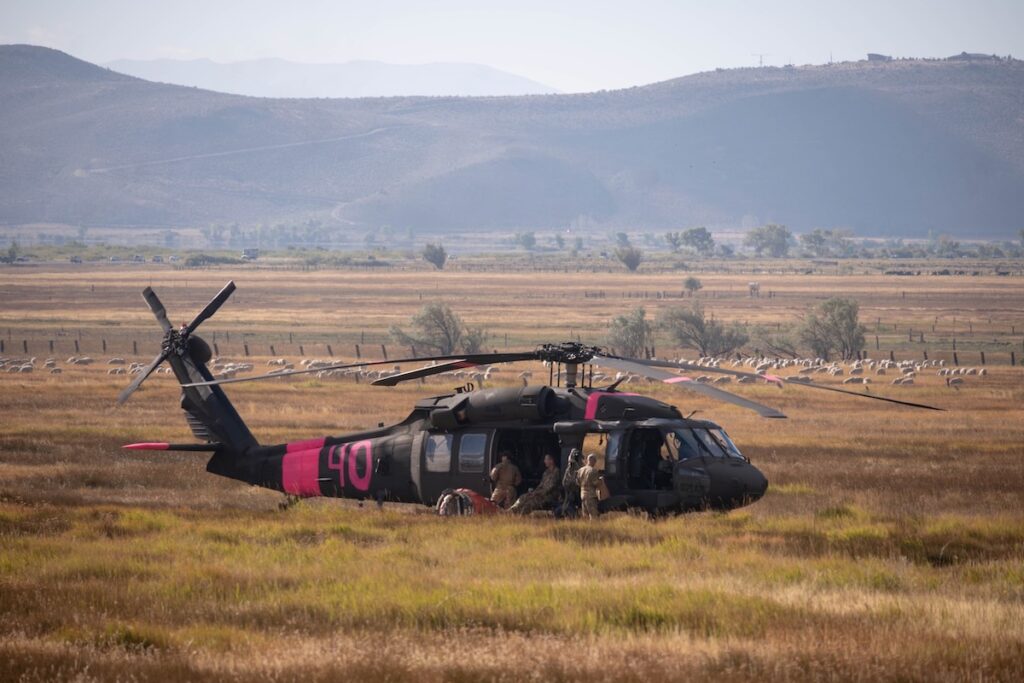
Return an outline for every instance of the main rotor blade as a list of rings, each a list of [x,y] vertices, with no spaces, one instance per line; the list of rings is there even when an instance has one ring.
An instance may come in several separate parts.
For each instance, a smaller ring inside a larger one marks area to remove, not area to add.
[[[807,383],[794,381],[790,378],[781,378],[788,384],[807,388],[823,390],[846,394],[858,397],[888,402],[913,407],[937,411],[945,411],[945,409],[923,404],[875,395],[843,389],[836,387],[819,384]]]
[[[186,336],[191,333],[203,322],[213,315],[225,302],[237,287],[233,281],[229,281],[195,318],[186,327],[184,334]]]
[[[157,320],[163,328],[165,334],[172,330],[172,326],[167,317],[165,308],[151,287],[146,287],[143,291],[143,296],[147,304]]]
[[[880,396],[823,385],[795,381],[791,378],[745,372],[728,369],[700,366],[695,364],[666,361],[631,359],[629,360],[642,365],[669,368],[674,368],[724,374],[740,377],[749,377],[782,385],[783,382],[796,386],[836,392],[869,399],[878,400],[919,408],[940,411],[946,410],[928,405]]]
[[[594,364],[644,376],[683,388],[700,394],[754,411],[763,417],[770,418],[786,418],[785,414],[775,409],[709,385],[696,382],[687,377],[683,377],[667,371],[652,367],[630,360],[596,356],[590,361]]]
[[[755,373],[701,365],[693,363],[683,362],[650,360],[635,359],[631,358],[627,360],[646,366],[679,369],[696,372],[705,372],[730,375],[736,377],[749,377],[758,380],[776,384],[781,387],[782,378],[772,375],[763,375]]]
[[[326,371],[384,365],[393,365],[405,363],[418,363],[434,361],[467,363],[463,367],[530,360],[536,359],[536,352],[527,352],[523,353],[473,354],[396,359],[373,361],[365,361],[332,365],[317,368],[270,373],[256,376],[215,380],[181,385],[185,387],[211,386],[223,384],[267,380]],[[439,365],[419,369],[427,371],[423,376],[444,372],[452,368]],[[400,373],[384,379],[402,378],[388,386],[414,377],[403,377],[406,373]],[[374,384],[385,383],[378,379]]]
[[[458,369],[501,363],[517,362],[536,359],[536,355],[533,351],[517,354],[511,353],[483,355],[489,357],[482,359],[478,357],[466,357],[392,375],[375,380],[372,384],[378,386],[394,386],[400,383],[452,371]],[[494,357],[501,357],[501,360],[494,360]]]
[[[159,365],[167,358],[168,352],[164,351],[153,360],[150,365],[145,368],[128,387],[121,392],[118,397],[117,404],[120,405],[124,404],[127,400]]]
[[[213,386],[221,384],[236,384],[240,382],[257,382],[263,380],[270,380],[297,375],[307,375],[311,373],[322,373],[331,370],[349,370],[353,368],[367,368],[375,366],[394,366],[407,362],[427,362],[433,360],[466,362],[466,367],[493,364],[497,362],[513,362],[517,360],[530,360],[536,357],[533,352],[527,353],[480,353],[468,355],[438,355],[419,358],[392,358],[388,360],[362,360],[306,370],[289,370],[282,373],[276,373],[251,377],[235,377],[230,379],[216,380],[180,385],[185,387],[204,386]],[[441,368],[435,372],[427,372],[424,377],[444,372],[450,369],[437,366],[420,369],[430,371]],[[414,378],[405,378],[391,384],[395,384]],[[499,355],[511,359],[495,360]],[[400,377],[407,373],[400,373],[392,377]]]

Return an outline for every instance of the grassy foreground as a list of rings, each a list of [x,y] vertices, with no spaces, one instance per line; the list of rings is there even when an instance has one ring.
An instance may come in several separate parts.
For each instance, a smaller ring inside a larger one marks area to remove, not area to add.
[[[0,647],[0,679],[63,678],[82,672],[97,677],[231,679],[270,676],[291,680],[333,679],[343,671],[354,680],[496,678],[631,680],[696,675],[741,679],[760,674],[782,679],[1019,680],[1024,673],[1024,528],[1015,517],[887,519],[850,506],[835,506],[801,518],[756,519],[749,514],[700,514],[656,524],[621,515],[592,523],[557,523],[552,520],[435,519],[431,516],[308,502],[287,512],[219,512],[103,506],[80,508],[4,505],[1,509],[4,639]]]

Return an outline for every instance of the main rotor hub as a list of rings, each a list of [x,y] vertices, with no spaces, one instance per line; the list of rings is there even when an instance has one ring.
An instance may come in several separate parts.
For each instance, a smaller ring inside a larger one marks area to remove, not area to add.
[[[601,353],[601,348],[594,346],[589,346],[576,342],[565,342],[560,344],[545,344],[537,348],[537,356],[540,360],[571,365],[576,365],[585,363]]]

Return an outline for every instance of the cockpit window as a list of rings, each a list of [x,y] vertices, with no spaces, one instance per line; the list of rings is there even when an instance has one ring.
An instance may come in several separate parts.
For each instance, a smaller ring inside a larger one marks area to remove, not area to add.
[[[676,460],[684,460],[702,455],[703,450],[691,430],[679,429],[681,430],[666,431],[664,448],[668,457],[665,459]]]
[[[710,430],[711,435],[720,443],[731,457],[746,459],[739,450],[738,448],[726,433],[720,429]]]
[[[727,457],[728,454],[720,443],[712,437],[709,431],[705,429],[696,429],[692,430],[709,454],[715,457]]]

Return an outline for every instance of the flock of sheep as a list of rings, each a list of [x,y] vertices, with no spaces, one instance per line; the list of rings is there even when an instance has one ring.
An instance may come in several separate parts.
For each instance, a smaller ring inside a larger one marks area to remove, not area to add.
[[[868,384],[882,376],[893,376],[889,383],[898,386],[912,386],[920,374],[932,370],[945,379],[946,386],[958,388],[965,383],[965,376],[984,376],[989,373],[985,367],[947,367],[944,360],[906,361],[877,360],[829,361],[820,358],[794,359],[752,358],[733,360],[717,357],[704,357],[696,360],[670,359],[712,369],[725,367],[762,375],[783,370],[796,371],[785,378],[789,381],[811,383],[815,374],[835,378],[842,377],[841,384]],[[397,364],[385,369],[359,368],[333,369],[340,361],[319,359],[302,359],[297,365],[319,379],[351,379],[357,382],[375,380],[401,373],[403,369]],[[56,358],[16,358],[0,357],[0,372],[15,373],[30,373],[39,369],[55,375],[64,372]],[[469,381],[480,387],[493,380],[500,367],[491,366],[478,368],[453,370],[436,376],[443,380]],[[216,379],[229,379],[256,370],[254,363],[215,358],[208,365]],[[144,364],[113,356],[106,361],[108,375],[133,375],[143,371]],[[646,381],[657,381],[628,373],[611,373],[593,372],[592,381],[597,385]],[[735,378],[729,375],[700,374],[693,379],[697,382],[719,384],[756,382],[755,378],[748,376]],[[284,358],[274,358],[266,362],[271,375],[296,370],[296,364]],[[97,362],[89,356],[72,356],[62,363],[66,366],[88,366]],[[526,386],[534,374],[528,370],[515,375]],[[172,374],[171,367],[157,368],[156,374]]]

